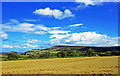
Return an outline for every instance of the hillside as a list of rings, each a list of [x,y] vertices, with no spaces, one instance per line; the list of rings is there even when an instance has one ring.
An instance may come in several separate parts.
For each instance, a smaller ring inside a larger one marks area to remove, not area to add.
[[[57,45],[49,48],[43,49],[33,49],[23,53],[18,54],[17,52],[13,51],[12,51],[9,53],[7,53],[3,54],[2,59],[3,61],[12,60],[17,60],[32,59],[37,59],[52,58],[60,58],[75,57],[85,57],[100,56],[120,56],[120,46],[112,47],[98,47],[82,46],[78,46],[62,45]]]
[[[81,46],[67,45],[57,45],[49,48],[43,49],[34,49],[27,51],[27,53],[32,52],[46,51],[53,51],[53,50],[57,51],[61,51],[61,49],[69,49],[73,51],[75,50],[78,51],[85,51],[89,49],[90,48],[94,49],[96,53],[97,52],[101,52],[112,51],[119,51],[120,50],[120,46],[108,47],[100,47],[86,46]]]

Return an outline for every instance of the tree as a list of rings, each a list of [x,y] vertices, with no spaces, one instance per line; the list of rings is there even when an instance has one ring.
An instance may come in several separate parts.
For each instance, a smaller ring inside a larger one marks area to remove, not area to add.
[[[65,52],[61,51],[62,52],[57,53],[57,57],[59,57],[60,59],[60,57],[64,58],[65,56]]]
[[[62,56],[63,55],[59,53],[58,55],[57,53],[57,57],[61,58]]]
[[[87,52],[86,53],[87,56],[93,56],[95,51],[93,50],[95,49],[89,48]]]
[[[112,50],[111,55],[118,56],[120,55],[120,51],[113,51]]]
[[[17,59],[19,58],[19,54],[18,56],[17,52],[12,51],[8,54],[8,58],[6,58],[10,60]]]
[[[4,54],[8,56],[9,53],[7,52]]]
[[[70,50],[66,52],[68,57],[70,57],[72,52]]]
[[[111,52],[109,51],[108,50],[105,54],[108,56],[110,56]]]
[[[36,58],[36,55],[35,54],[31,54],[30,56],[29,54],[29,58]]]
[[[75,51],[72,51],[70,50],[66,52],[66,53],[68,57],[72,57],[76,55]]]
[[[51,57],[51,53],[50,52],[46,52],[45,58],[46,57],[47,58]]]
[[[79,52],[79,56],[83,56],[83,54],[80,50]]]

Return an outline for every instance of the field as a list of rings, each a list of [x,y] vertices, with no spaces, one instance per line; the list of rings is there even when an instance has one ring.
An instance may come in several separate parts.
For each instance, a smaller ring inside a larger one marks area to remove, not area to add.
[[[61,58],[45,59],[37,59],[25,60],[9,61],[3,61],[2,64],[2,73],[5,74],[117,74],[118,72],[118,56],[107,56],[105,57],[82,57],[66,58]]]

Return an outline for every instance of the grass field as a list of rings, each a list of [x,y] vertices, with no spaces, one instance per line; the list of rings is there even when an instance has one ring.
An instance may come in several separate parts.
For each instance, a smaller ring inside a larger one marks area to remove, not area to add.
[[[39,59],[27,60],[11,61],[3,61],[2,64],[2,73],[5,74],[117,74],[118,72],[118,57],[116,56],[112,56],[108,57],[83,57],[67,58],[61,58],[45,59]]]

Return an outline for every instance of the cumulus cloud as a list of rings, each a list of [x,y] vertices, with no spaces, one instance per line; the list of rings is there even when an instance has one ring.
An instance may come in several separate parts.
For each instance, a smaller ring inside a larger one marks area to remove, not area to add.
[[[3,39],[7,39],[8,38],[8,34],[2,31],[0,31],[0,38]]]
[[[40,24],[39,25],[28,23],[21,23],[16,20],[14,20],[14,22],[17,21],[17,24],[14,24],[13,21],[9,23],[6,23],[1,25],[2,29],[3,30],[7,32],[19,32],[26,33],[39,34],[43,34],[47,33],[44,31],[48,31],[48,29],[51,29]],[[10,19],[10,21],[11,21],[11,20]]]
[[[40,36],[42,34],[50,33],[48,31],[57,30],[57,29],[60,29],[60,27],[47,27],[41,24],[21,23],[18,21],[14,19],[12,19],[12,20],[10,19],[10,23],[4,23],[4,24],[0,24],[0,27],[2,27],[2,30],[6,32],[22,32],[22,33],[39,34]],[[4,38],[5,38],[5,36],[7,37],[7,34],[4,34],[2,35],[3,38],[3,35],[4,35]],[[14,23],[17,23],[17,24],[14,24]]]
[[[104,35],[98,34],[95,32],[85,32],[81,33],[73,33],[69,39],[73,41],[78,41],[82,40],[83,41],[88,40],[86,41],[93,40],[91,41],[97,40],[103,38],[107,38],[107,35]]]
[[[75,24],[73,25],[69,25],[69,27],[71,27],[80,26],[84,24]]]
[[[53,10],[48,7],[44,8],[46,9],[36,9],[33,13],[40,15],[51,16],[52,16],[56,19],[62,19],[70,17],[73,17],[75,15],[73,14],[72,13],[69,9],[65,9],[65,11],[63,12],[57,9],[55,9]]]
[[[112,38],[104,34],[99,34],[95,32],[84,32],[80,33],[75,33],[63,35],[57,35],[59,34],[55,35],[51,35],[50,38],[56,37],[55,38],[50,40],[50,43],[53,44],[63,44],[78,45],[95,45],[93,46],[97,45],[95,46],[101,46],[99,45],[103,46],[107,45],[106,46],[110,45],[108,46],[113,46],[118,44],[118,39],[116,38]]]

